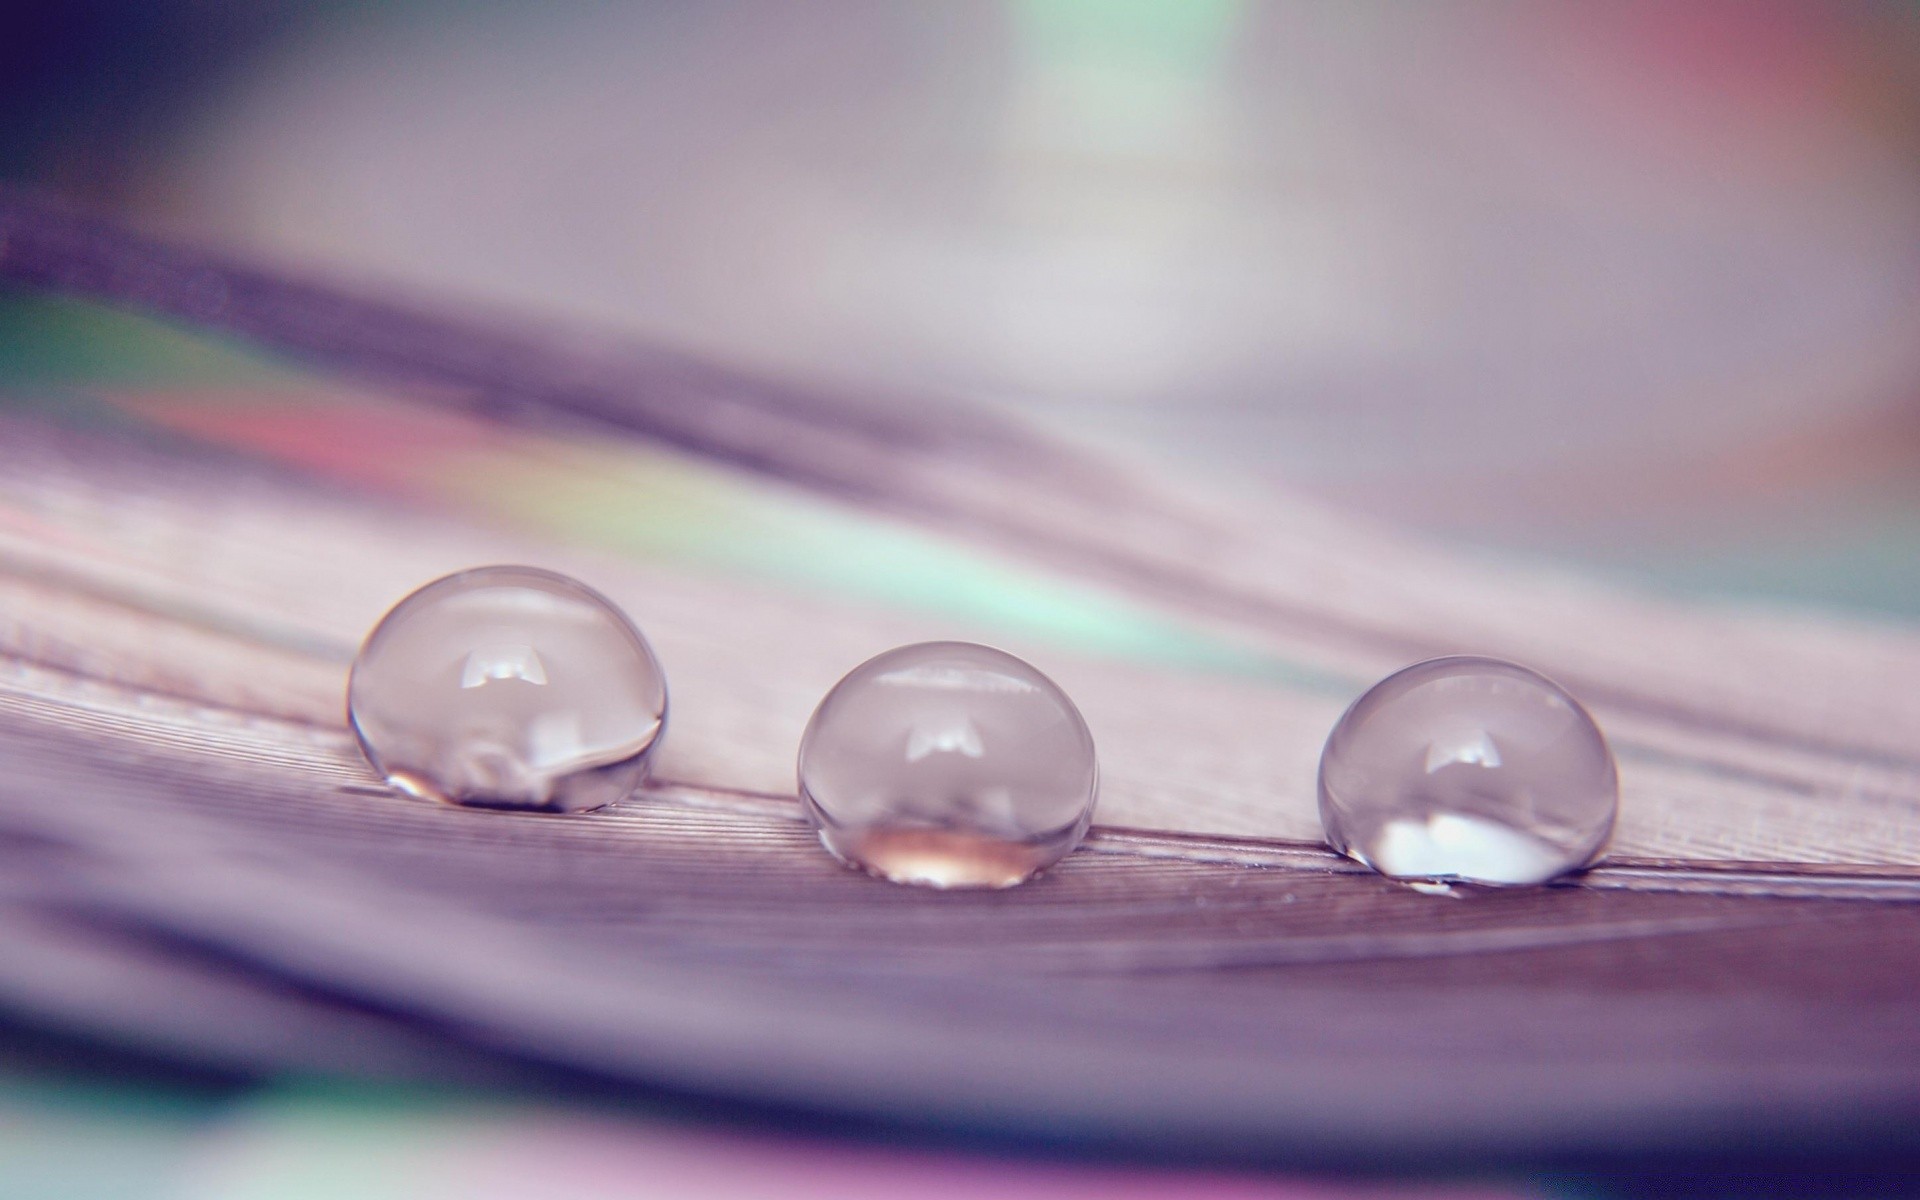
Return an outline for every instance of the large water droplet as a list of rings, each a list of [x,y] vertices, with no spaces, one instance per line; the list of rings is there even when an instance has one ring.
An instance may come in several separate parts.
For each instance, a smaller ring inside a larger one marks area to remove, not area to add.
[[[1522,666],[1490,658],[1461,656],[1422,662],[1387,677],[1359,698],[1338,721],[1323,750],[1319,778],[1320,809],[1327,839],[1335,849],[1394,877],[1457,879],[1500,884],[1535,884],[1584,866],[1602,850],[1614,824],[1618,788],[1614,760],[1603,735],[1585,709],[1557,684]]]
[[[1075,706],[1050,679],[1022,660],[983,645],[945,642],[912,645],[883,653],[853,670],[826,695],[808,726],[797,763],[801,796],[825,846],[844,862],[890,880],[939,887],[1004,887],[1019,883],[1068,854],[1084,837],[1096,799],[1097,771],[1091,734]]]
[[[618,608],[595,591],[565,576],[531,567],[495,566],[465,571],[428,584],[402,600],[373,628],[353,665],[348,698],[349,718],[368,760],[394,784],[412,793],[463,805],[576,812],[604,806],[625,797],[645,776],[648,758],[665,724],[666,694],[663,674],[648,644]]]

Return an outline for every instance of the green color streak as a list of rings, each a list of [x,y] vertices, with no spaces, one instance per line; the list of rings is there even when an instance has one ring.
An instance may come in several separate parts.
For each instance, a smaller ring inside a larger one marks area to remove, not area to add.
[[[882,604],[982,623],[1080,651],[1252,677],[1305,680],[1309,677],[1228,638],[1209,634],[1093,586],[1047,577],[889,521],[848,512],[809,497],[750,487],[682,461],[651,456],[605,461],[598,470],[558,470],[546,463],[492,464],[479,471],[464,463],[441,473],[442,484],[506,516],[645,558],[676,560],[734,575],[758,576],[820,592],[851,594]],[[1346,683],[1314,677],[1311,681],[1343,689]]]
[[[443,1093],[342,1082],[281,1086],[260,1094],[233,1112],[223,1132],[225,1152],[212,1169],[202,1169],[194,1181],[195,1200],[374,1200],[435,1195],[447,1175],[465,1165],[442,1157],[459,1151],[461,1122],[477,1114],[474,1105]]]
[[[0,291],[0,397],[88,386],[158,388],[191,385],[236,385],[284,382],[292,377],[269,357],[235,342],[174,326],[157,319],[80,300],[14,291]]]
[[[1602,568],[1607,574],[1689,600],[1853,612],[1867,617],[1920,618],[1920,514],[1909,508],[1891,507],[1840,513],[1802,533],[1776,529],[1764,538],[1728,536],[1713,544],[1681,548],[1657,546],[1587,550],[1581,556],[1588,566]]]
[[[478,462],[456,453],[428,454],[408,469],[452,500],[501,520],[607,546],[624,553],[951,618],[1093,654],[1346,692],[1352,683],[1288,664],[1227,636],[1213,634],[1098,586],[1057,577],[894,522],[640,446],[560,446],[528,438],[522,452],[489,452]],[[331,402],[314,395],[311,379],[278,367],[268,358],[146,318],[79,301],[17,296],[0,299],[0,404],[48,412],[69,424],[124,424],[132,420],[101,397],[103,392],[180,389],[193,392],[193,403],[226,403],[269,411],[297,389],[302,414]],[[343,398],[343,413],[362,402]]]
[[[118,1085],[58,1083],[31,1078],[0,1079],[0,1197],[4,1200],[114,1200],[133,1197],[161,1199],[181,1195],[178,1184],[196,1141],[221,1111],[218,1104],[196,1094]]]
[[[1020,43],[1042,63],[1095,57],[1118,63],[1129,62],[1195,74],[1213,74],[1224,58],[1244,7],[1242,0],[1013,0],[1009,7]]]

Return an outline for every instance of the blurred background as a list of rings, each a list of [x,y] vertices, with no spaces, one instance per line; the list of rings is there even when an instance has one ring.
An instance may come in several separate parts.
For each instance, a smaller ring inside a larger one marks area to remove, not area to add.
[[[1291,490],[1497,553],[1561,558],[1678,591],[1911,617],[1920,603],[1920,8],[1909,3],[1299,4],[1219,0],[1007,0],[947,5],[757,0],[627,4],[93,3],[23,13],[0,48],[0,172],[163,229],[336,278],[604,327],[817,381],[915,398],[981,400],[1206,474],[1220,487]]]
[[[1568,563],[1681,594],[1908,620],[1920,615],[1920,12],[1914,3],[1265,3],[1252,0],[992,0],[940,5],[865,0],[506,4],[93,0],[10,13],[0,44],[0,179],[317,276],[413,294],[435,304],[573,323],[916,404],[987,403],[1243,496],[1279,490],[1432,534],[1470,553]],[[1411,1185],[1184,1175],[1127,1179],[1028,1166],[974,1178],[946,1158],[827,1156],[790,1142],[694,1151],[653,1112],[589,1118],[525,1101],[263,1092],[220,1078],[73,1072],[76,1051],[14,1038],[0,1080],[0,1195],[800,1195],[802,1179],[831,1194],[1126,1195],[1610,1195],[1633,1181],[1585,1175]],[[47,370],[47,346],[74,332],[44,301],[0,292],[0,376]],[[1801,1187],[1780,1173],[1709,1195]],[[722,1179],[700,1163],[751,1161]],[[276,449],[315,462],[330,448]]]

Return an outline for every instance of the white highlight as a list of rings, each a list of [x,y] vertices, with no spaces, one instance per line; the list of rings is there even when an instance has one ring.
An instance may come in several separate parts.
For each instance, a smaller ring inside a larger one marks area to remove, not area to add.
[[[919,761],[934,753],[959,753],[972,758],[984,757],[985,750],[983,738],[971,721],[962,720],[958,725],[948,725],[930,729],[917,727],[910,734],[906,755],[909,762]]]
[[[1502,759],[1490,736],[1483,730],[1475,730],[1456,741],[1437,739],[1430,743],[1425,761],[1425,770],[1429,775],[1444,766],[1456,763],[1475,764],[1490,768],[1502,766]]]
[[[1369,864],[1388,876],[1418,878],[1452,878],[1500,884],[1536,884],[1551,879],[1568,869],[1567,854],[1549,844],[1501,823],[1458,813],[1441,813],[1423,822],[1403,819],[1386,823],[1368,856]]]
[[[543,662],[533,646],[525,644],[504,643],[476,648],[468,655],[462,675],[461,688],[468,689],[480,687],[494,680],[517,679],[543,687],[548,681]]]

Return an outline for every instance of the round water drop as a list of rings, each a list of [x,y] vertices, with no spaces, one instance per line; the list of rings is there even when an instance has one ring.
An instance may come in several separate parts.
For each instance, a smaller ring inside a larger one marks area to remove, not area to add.
[[[1076,707],[1052,680],[1017,657],[974,643],[940,642],[897,647],[855,668],[828,693],[812,716],[801,745],[797,770],[802,799],[825,847],[846,864],[896,882],[944,888],[1013,886],[1059,860],[1081,842],[1090,822],[1097,790],[1097,770],[1092,736]]]
[[[413,794],[468,806],[572,812],[602,807],[625,797],[645,777],[649,756],[665,725],[666,695],[663,673],[648,643],[620,611],[599,593],[561,574],[523,566],[490,566],[462,572],[426,585],[399,602],[371,631],[353,665],[348,692],[349,720],[369,761],[392,783]]]
[[[1600,853],[1613,828],[1618,790],[1615,762],[1605,739],[1587,711],[1558,685],[1525,667],[1492,658],[1460,656],[1435,659],[1408,667],[1379,682],[1345,711],[1328,739],[1319,766],[1319,804],[1326,836],[1333,848],[1389,876],[1532,885],[1584,866]]]

